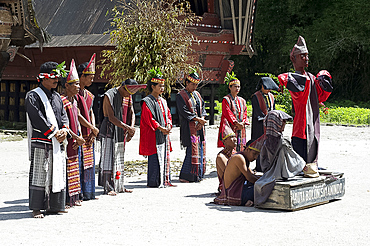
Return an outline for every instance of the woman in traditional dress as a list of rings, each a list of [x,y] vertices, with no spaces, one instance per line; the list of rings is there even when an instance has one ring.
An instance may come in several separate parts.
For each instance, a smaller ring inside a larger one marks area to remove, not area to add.
[[[159,69],[153,69],[149,71],[151,78],[147,85],[147,87],[151,94],[144,98],[141,102],[140,138],[140,142],[139,151],[140,155],[148,156],[147,187],[161,187],[172,186],[170,174],[170,157],[171,145],[169,135],[170,131],[172,128],[172,121],[171,114],[165,99],[161,97],[164,91],[164,85],[165,79],[162,78],[162,74]]]
[[[273,80],[269,77],[262,77],[256,87],[257,91],[252,96],[252,120],[251,139],[257,139],[264,134],[264,126],[263,122],[268,112],[275,109],[274,95],[271,92],[271,90],[279,91],[279,88]],[[256,161],[256,166],[255,170],[261,173],[260,160],[260,156]]]
[[[221,124],[219,128],[219,134],[218,143],[217,147],[224,147],[224,143],[222,141],[222,132],[224,119],[226,119],[229,124],[236,135],[237,139],[236,151],[243,151],[242,146],[246,145],[246,135],[245,126],[250,124],[248,120],[246,103],[245,99],[238,96],[240,89],[240,81],[236,77],[234,73],[231,74],[227,73],[225,80],[229,87],[230,93],[224,97],[222,103],[222,107]]]

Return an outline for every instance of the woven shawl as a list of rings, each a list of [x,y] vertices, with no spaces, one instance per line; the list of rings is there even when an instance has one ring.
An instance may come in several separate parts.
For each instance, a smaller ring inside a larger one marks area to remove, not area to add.
[[[164,117],[163,119],[163,114],[161,109],[158,103],[156,98],[152,95],[148,95],[148,96],[141,100],[144,101],[152,114],[153,118],[163,127],[167,126],[166,125]],[[158,129],[155,131],[156,139],[156,145],[161,144],[165,142],[165,137],[163,133],[159,130]],[[166,121],[167,123],[167,118]]]

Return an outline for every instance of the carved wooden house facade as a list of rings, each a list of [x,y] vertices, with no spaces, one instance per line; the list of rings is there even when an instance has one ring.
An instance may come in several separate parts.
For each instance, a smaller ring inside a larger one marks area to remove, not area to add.
[[[70,61],[73,57],[78,65],[88,60],[92,54],[96,53],[99,61],[101,51],[105,49],[114,49],[114,45],[110,44],[109,36],[104,34],[110,27],[110,17],[105,14],[114,7],[117,1],[93,0],[34,0],[34,7],[38,22],[51,36],[51,40],[40,49],[38,43],[21,47],[17,52],[28,59],[16,56],[13,62],[9,62],[2,75],[0,100],[0,120],[17,121],[25,121],[24,102],[25,93],[37,85],[35,77],[38,73],[41,64],[50,60],[58,62]],[[252,47],[254,19],[256,0],[190,0],[193,11],[198,15],[203,17],[202,21],[196,25],[187,27],[195,37],[193,48],[196,53],[192,54],[202,65],[202,92],[213,106],[214,91],[218,84],[223,83],[226,72],[231,71],[233,67],[233,61],[229,60],[231,55],[247,55],[252,56],[254,52]],[[89,89],[97,96],[103,93],[105,85],[108,81],[95,75],[94,83]],[[170,101],[171,109],[176,120],[176,110],[174,103]],[[213,107],[210,107],[210,120],[213,125]],[[98,69],[97,74],[101,73]]]

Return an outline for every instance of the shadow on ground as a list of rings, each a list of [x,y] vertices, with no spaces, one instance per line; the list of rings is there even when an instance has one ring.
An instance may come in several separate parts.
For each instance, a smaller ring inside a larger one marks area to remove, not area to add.
[[[216,193],[205,193],[205,194],[189,195],[188,195],[184,197],[197,198],[207,198],[211,197],[215,198],[216,197]]]
[[[5,201],[4,204],[8,204],[11,206],[1,207],[0,210],[0,221],[5,220],[15,220],[27,218],[31,218],[32,216],[31,211],[28,206],[28,199],[19,199],[17,200],[9,201]]]
[[[209,209],[215,209],[219,211],[226,212],[238,212],[240,211],[250,213],[250,212],[269,213],[282,213],[291,212],[289,211],[272,210],[264,209],[259,209],[254,207],[236,206],[231,206],[219,205],[212,202],[213,203],[209,203],[205,204]]]

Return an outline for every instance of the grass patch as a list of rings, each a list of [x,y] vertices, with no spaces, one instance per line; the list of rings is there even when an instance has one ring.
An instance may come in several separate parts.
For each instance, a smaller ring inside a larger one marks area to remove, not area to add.
[[[320,105],[320,119],[321,123],[341,124],[350,125],[370,125],[370,102],[355,102],[347,100],[344,100],[340,102],[328,102]],[[218,115],[222,116],[221,115],[222,111],[222,103],[216,100],[215,102],[217,106],[215,107],[218,111]],[[290,114],[289,112],[286,112],[286,105],[275,104],[276,110],[280,110]],[[248,117],[250,118],[252,115],[252,106],[249,100],[247,103]]]
[[[0,129],[17,130],[27,130],[27,124],[23,122],[13,122],[0,120]]]
[[[0,142],[11,141],[19,141],[23,140],[23,137],[19,135],[15,135],[9,134],[11,135],[0,133]]]
[[[330,107],[327,107],[326,110],[323,106],[320,110],[320,121],[323,123],[344,124],[355,125],[370,125],[370,109],[366,108],[350,107],[339,107],[334,106]]]

